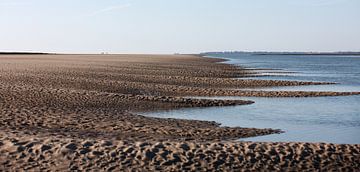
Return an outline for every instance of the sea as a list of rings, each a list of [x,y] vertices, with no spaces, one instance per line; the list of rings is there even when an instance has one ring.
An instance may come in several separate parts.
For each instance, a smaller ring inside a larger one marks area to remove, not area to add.
[[[323,97],[289,98],[236,97],[194,97],[197,98],[220,99],[232,99],[251,100],[256,102],[254,104],[225,107],[191,108],[145,113],[141,115],[164,118],[171,118],[216,121],[223,126],[236,127],[267,128],[281,129],[285,133],[239,139],[239,141],[272,142],[321,142],[343,144],[360,144],[360,95],[355,96]],[[257,76],[253,77],[238,78],[242,79],[277,80],[333,82],[337,84],[327,85],[274,87],[258,88],[254,90],[263,90],[268,91],[273,90],[296,91],[360,91],[360,56],[328,54],[327,55],[311,54],[271,54],[248,53],[239,52],[237,53],[208,53],[205,57],[212,58],[221,58],[227,60],[221,63],[233,64],[244,68],[253,69],[261,74]],[[244,88],[250,90],[254,88]]]

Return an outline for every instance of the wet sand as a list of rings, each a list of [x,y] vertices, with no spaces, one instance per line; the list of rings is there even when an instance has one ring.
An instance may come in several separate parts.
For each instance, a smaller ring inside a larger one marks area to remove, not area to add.
[[[281,81],[239,80],[234,78],[244,77],[255,74],[253,71],[226,64],[217,63],[223,60],[189,55],[0,55],[0,169],[5,171],[22,169],[31,170],[54,170],[65,171],[78,169],[115,170],[141,169],[148,170],[227,170],[248,169],[252,170],[269,169],[301,170],[305,168],[326,170],[339,168],[350,169],[359,169],[359,145],[344,145],[297,143],[263,143],[233,142],[234,139],[277,133],[282,133],[277,129],[262,129],[234,127],[222,127],[216,122],[153,118],[136,115],[136,112],[178,108],[244,105],[255,102],[244,100],[209,100],[182,98],[186,96],[246,96],[279,97],[340,96],[360,94],[359,92],[335,92],[245,91],[237,89],[278,86],[312,85],[332,83]]]

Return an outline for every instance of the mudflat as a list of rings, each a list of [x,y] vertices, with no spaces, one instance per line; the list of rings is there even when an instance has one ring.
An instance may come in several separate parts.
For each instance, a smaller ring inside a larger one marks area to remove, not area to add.
[[[239,96],[284,97],[335,96],[346,96],[360,94],[359,92],[314,92],[292,91],[247,91],[240,88],[328,84],[334,83],[285,81],[271,81],[236,79],[257,74],[255,70],[247,70],[236,66],[220,63],[222,59],[206,58],[195,55],[50,55],[46,54],[20,55],[9,55],[5,54],[0,56],[0,169],[5,171],[18,170],[42,170],[59,171],[82,170],[131,170],[186,171],[255,170],[330,170],[335,169],[360,170],[360,145],[342,145],[319,143],[264,143],[236,142],[235,139],[283,132],[277,129],[263,129],[235,127],[222,127],[216,122],[143,117],[135,113],[139,112],[167,109],[198,107],[246,105],[254,102],[246,100],[214,100],[187,98],[197,96]]]

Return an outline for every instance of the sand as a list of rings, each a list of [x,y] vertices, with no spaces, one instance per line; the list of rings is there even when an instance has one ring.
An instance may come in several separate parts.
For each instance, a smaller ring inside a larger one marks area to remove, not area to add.
[[[320,143],[263,143],[235,142],[234,139],[277,133],[282,133],[280,129],[262,129],[235,127],[222,127],[216,122],[172,119],[163,119],[140,116],[136,112],[182,108],[220,106],[247,105],[255,102],[244,100],[214,100],[183,98],[187,96],[241,96],[284,97],[333,96],[344,96],[360,94],[355,92],[245,91],[240,88],[256,88],[274,86],[314,85],[335,83],[283,81],[240,80],[235,78],[252,76],[260,74],[253,69],[243,69],[232,65],[222,64],[220,59],[213,59],[192,55],[0,55],[0,171],[31,170],[69,171],[90,169],[98,171],[124,170],[167,171],[178,171],[182,170],[203,171],[209,170],[214,171],[224,170],[229,171],[242,169],[255,170],[294,170],[315,169],[319,170],[342,169],[359,170],[359,145],[339,145]]]
[[[333,170],[340,171],[348,171],[359,170],[359,153],[360,145],[342,145],[319,143],[268,143],[236,142],[207,142],[177,141],[147,142],[141,141],[135,142],[120,140],[69,139],[59,139],[55,137],[19,137],[6,135],[8,136],[1,136],[0,157],[0,162],[3,168],[10,171],[19,169],[40,171],[44,170],[59,171],[77,170],[86,171],[90,170],[97,171],[167,171],[270,171],[329,171]]]

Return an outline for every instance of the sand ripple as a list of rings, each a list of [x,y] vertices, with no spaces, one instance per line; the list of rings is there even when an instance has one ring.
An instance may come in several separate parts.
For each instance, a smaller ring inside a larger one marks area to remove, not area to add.
[[[278,81],[240,80],[232,79],[256,75],[254,71],[239,68],[235,66],[218,63],[220,59],[210,59],[189,55],[177,56],[157,55],[0,55],[0,171],[42,171],[46,170],[55,171],[87,170],[102,171],[123,171],[133,169],[148,171],[207,171],[239,171],[243,169],[256,170],[287,170],[291,171],[308,170],[359,170],[359,145],[347,145],[296,143],[264,143],[232,142],[233,139],[278,133],[282,130],[233,127],[222,127],[216,122],[172,119],[163,119],[140,116],[136,112],[194,107],[246,105],[254,102],[246,100],[213,100],[184,98],[184,96],[246,96],[279,97],[339,96],[360,94],[359,92],[324,92],[252,91],[234,90],[239,88],[325,84],[333,83]]]

